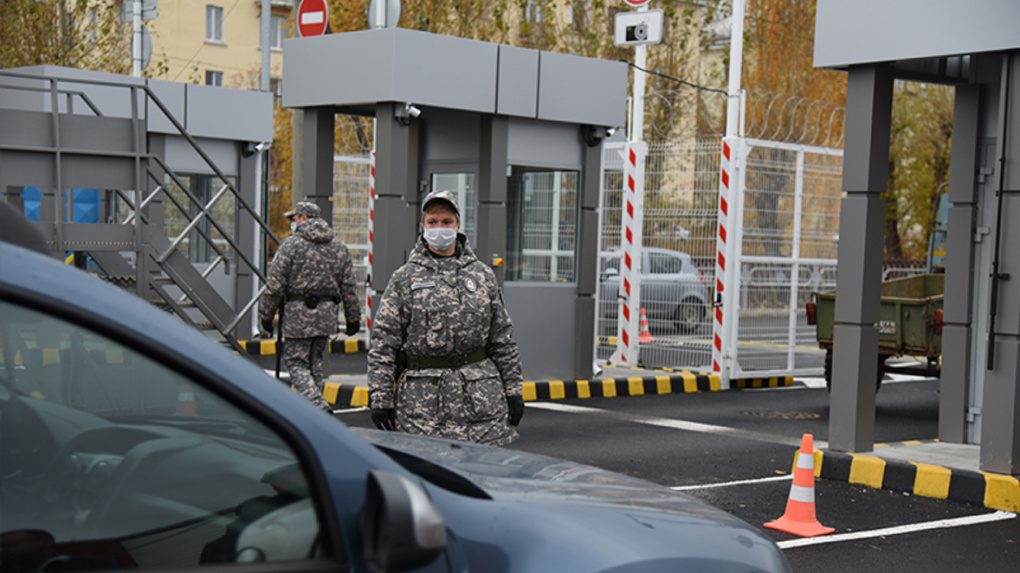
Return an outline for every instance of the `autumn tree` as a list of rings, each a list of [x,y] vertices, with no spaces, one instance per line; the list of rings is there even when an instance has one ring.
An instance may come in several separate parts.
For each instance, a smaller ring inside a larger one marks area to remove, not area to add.
[[[885,195],[888,200],[887,204],[885,253],[886,259],[924,260],[941,185],[948,182],[954,98],[954,91],[951,86],[904,81],[896,81],[894,88],[888,189]]]
[[[119,2],[112,0],[0,0],[0,68],[11,68],[44,64],[117,73],[131,73],[130,47],[130,34],[119,18]]]
[[[749,92],[745,123],[752,135],[764,139],[798,141],[802,135],[811,132],[818,117],[804,112],[813,106],[817,109],[845,107],[846,75],[841,72],[813,68],[815,0],[751,0],[747,3],[742,86]],[[750,235],[756,255],[789,256],[793,249],[787,230],[792,228],[793,207],[784,202],[792,201],[794,178],[785,166],[792,163],[792,153],[781,149],[761,148],[754,151],[755,174],[745,194],[745,225],[756,230]],[[842,125],[836,124],[835,133],[842,133]]]

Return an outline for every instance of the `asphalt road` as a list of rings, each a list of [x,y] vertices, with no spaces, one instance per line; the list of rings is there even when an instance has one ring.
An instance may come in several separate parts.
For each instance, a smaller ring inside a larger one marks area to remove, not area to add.
[[[794,572],[853,572],[886,569],[901,572],[1016,571],[1020,560],[1020,520],[1015,515],[953,501],[934,499],[820,479],[815,482],[816,511],[819,522],[836,530],[832,537],[802,538],[761,526],[783,515],[790,490],[793,457],[805,432],[821,443],[828,435],[828,391],[797,386],[789,388],[689,394],[581,399],[528,404],[515,448],[585,463],[650,480],[703,499],[757,526],[781,544]],[[885,384],[877,396],[876,442],[894,442],[937,437],[938,386],[933,380]],[[371,425],[367,411],[339,415],[351,426]]]

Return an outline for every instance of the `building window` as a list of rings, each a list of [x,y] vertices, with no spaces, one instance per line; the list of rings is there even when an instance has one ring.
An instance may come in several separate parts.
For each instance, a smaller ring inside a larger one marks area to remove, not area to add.
[[[525,7],[525,14],[524,21],[530,23],[539,24],[544,21],[543,5],[537,0],[527,0]]]
[[[166,190],[175,198],[174,207],[168,207],[164,214],[164,227],[168,237],[175,238],[187,232],[177,247],[193,263],[209,263],[222,256],[229,262],[234,260],[234,253],[230,241],[236,241],[237,198],[225,188],[228,183],[236,189],[237,177],[230,176],[224,181],[213,175],[179,173],[176,179],[166,178]],[[184,191],[179,185],[187,186],[188,192]],[[215,221],[216,225],[210,224],[210,219]],[[199,223],[191,225],[196,218]]]
[[[282,43],[286,33],[284,26],[286,19],[285,17],[272,14],[270,24],[270,34],[269,45],[271,49],[282,50],[283,46]]]
[[[513,166],[508,183],[507,268],[505,278],[511,281],[576,282],[576,260],[578,209],[579,172]]]
[[[219,71],[207,70],[205,76],[205,84],[208,85],[222,87],[223,85],[223,72]]]
[[[205,40],[208,42],[223,43],[223,8],[218,6],[206,5],[206,35]]]

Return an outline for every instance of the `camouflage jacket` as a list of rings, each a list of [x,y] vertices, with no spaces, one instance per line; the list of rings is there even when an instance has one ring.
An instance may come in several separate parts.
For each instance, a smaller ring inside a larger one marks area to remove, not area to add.
[[[390,279],[372,325],[370,350],[368,354],[370,401],[371,408],[396,408],[398,430],[402,431],[505,446],[517,437],[517,432],[508,422],[506,397],[522,394],[522,375],[518,346],[512,336],[513,328],[492,269],[477,259],[463,235],[458,235],[458,255],[446,258],[433,257],[420,237],[406,263]],[[398,353],[402,351],[411,357],[447,357],[464,355],[483,348],[487,358],[455,368],[408,368],[395,380]]]
[[[335,237],[327,222],[319,217],[300,223],[293,234],[280,244],[269,270],[266,291],[259,305],[259,322],[273,317],[282,304],[284,304],[282,332],[285,338],[309,338],[336,334],[338,322],[338,301],[342,300],[345,322],[361,322],[360,302],[357,296],[355,275],[350,255],[347,248],[340,239]],[[314,309],[308,307],[304,298],[313,291],[321,295],[321,300]]]

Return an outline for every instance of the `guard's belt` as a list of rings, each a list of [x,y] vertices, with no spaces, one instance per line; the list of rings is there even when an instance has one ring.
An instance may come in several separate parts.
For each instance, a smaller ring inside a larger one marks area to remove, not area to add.
[[[328,301],[340,304],[342,300],[340,296],[319,296],[319,302]],[[305,301],[305,296],[302,294],[286,294],[286,301]]]
[[[416,370],[430,368],[457,368],[482,361],[486,359],[487,355],[484,347],[465,354],[453,356],[407,356],[408,369]]]

